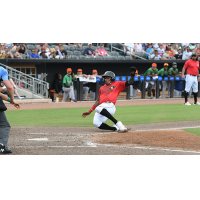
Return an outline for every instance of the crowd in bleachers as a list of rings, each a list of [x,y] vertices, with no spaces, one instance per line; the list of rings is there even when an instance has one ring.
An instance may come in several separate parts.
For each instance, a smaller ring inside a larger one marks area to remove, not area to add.
[[[38,59],[95,59],[100,60],[104,59],[109,60],[126,60],[139,59],[162,60],[186,60],[190,58],[192,52],[196,52],[198,57],[200,56],[200,45],[197,43],[133,43],[111,43],[105,43],[103,44],[93,43],[38,43],[1,43],[0,50],[0,59]]]

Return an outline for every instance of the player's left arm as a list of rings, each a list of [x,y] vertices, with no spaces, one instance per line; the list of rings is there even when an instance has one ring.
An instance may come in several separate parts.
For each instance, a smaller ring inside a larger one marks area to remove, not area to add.
[[[131,76],[129,80],[127,81],[126,81],[125,85],[126,87],[132,85],[134,82],[135,73],[137,69],[136,67],[131,67],[130,70],[130,74]]]

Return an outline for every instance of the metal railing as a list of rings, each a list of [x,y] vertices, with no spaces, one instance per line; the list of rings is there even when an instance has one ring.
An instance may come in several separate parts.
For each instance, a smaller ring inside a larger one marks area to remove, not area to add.
[[[13,79],[13,80],[18,87],[24,89],[25,89],[31,92],[32,94],[32,98],[34,98],[34,95],[39,95],[43,97],[44,98],[48,98],[49,94],[48,96],[49,83],[39,79],[33,77],[17,70],[10,67],[1,63],[0,62],[0,66],[4,67],[8,72],[8,75],[9,79]]]

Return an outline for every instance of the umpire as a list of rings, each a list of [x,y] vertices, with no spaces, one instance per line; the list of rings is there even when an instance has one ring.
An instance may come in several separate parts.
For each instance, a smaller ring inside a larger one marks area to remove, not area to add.
[[[12,153],[12,150],[11,150],[7,147],[8,143],[9,135],[11,127],[10,126],[9,122],[8,122],[5,114],[4,111],[7,110],[2,100],[5,100],[9,102],[15,106],[16,108],[20,108],[19,104],[14,102],[14,95],[13,88],[8,79],[8,72],[2,67],[0,67],[0,80],[3,80],[4,85],[7,87],[7,92],[9,96],[9,97],[0,93],[0,154],[7,154]]]

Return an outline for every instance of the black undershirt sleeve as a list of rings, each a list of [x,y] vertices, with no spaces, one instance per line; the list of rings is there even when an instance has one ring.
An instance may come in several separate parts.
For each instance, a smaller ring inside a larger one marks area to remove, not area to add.
[[[65,83],[64,82],[64,87],[69,88],[71,87]]]

